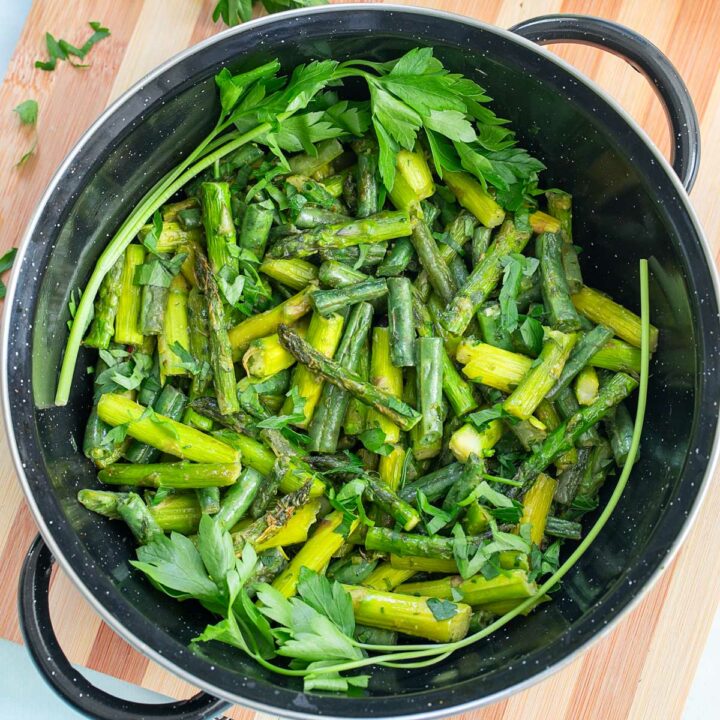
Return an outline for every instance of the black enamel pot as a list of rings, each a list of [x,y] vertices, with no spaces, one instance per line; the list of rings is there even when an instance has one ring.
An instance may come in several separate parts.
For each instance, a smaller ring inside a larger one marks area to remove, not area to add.
[[[549,674],[587,647],[637,601],[678,547],[698,506],[715,457],[719,387],[718,362],[718,296],[713,262],[686,193],[695,178],[699,156],[699,127],[687,90],[668,60],[654,46],[630,30],[602,20],[578,16],[552,16],[525,23],[510,32],[446,13],[403,7],[355,5],[315,9],[271,17],[220,34],[177,56],[141,81],[109,109],[82,138],[53,179],[26,233],[9,292],[4,326],[2,387],[6,422],[17,471],[42,536],[29,552],[20,585],[20,614],[27,646],[40,670],[61,696],[91,717],[117,720],[144,717],[194,720],[217,715],[230,702],[289,717],[435,717],[493,702]],[[660,329],[660,347],[653,361],[642,453],[619,507],[593,546],[565,580],[561,593],[529,617],[436,665],[410,672],[386,668],[375,672],[365,697],[305,696],[296,682],[272,675],[228,649],[208,647],[203,657],[188,651],[188,642],[201,631],[209,618],[192,603],[178,604],[160,595],[127,565],[134,546],[125,528],[83,510],[75,500],[78,489],[96,485],[94,470],[78,450],[90,402],[91,383],[85,372],[91,356],[80,357],[69,405],[51,406],[65,336],[69,290],[84,286],[101,248],[139,197],[210,129],[218,110],[212,78],[223,64],[246,68],[278,56],[287,69],[312,57],[387,59],[417,45],[431,45],[447,66],[476,79],[494,99],[498,114],[510,118],[523,144],[547,164],[543,185],[564,187],[575,195],[576,233],[588,282],[639,308],[638,258],[650,257],[652,320]],[[137,649],[203,690],[191,700],[147,707],[112,698],[89,685],[64,659],[49,621],[47,594],[52,554],[104,620]],[[672,168],[633,121],[597,87],[533,42],[583,42],[623,56],[653,82],[666,108],[674,135]]]

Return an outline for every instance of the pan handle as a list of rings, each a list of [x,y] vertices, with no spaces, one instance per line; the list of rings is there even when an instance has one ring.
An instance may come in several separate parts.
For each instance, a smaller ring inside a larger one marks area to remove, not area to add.
[[[63,700],[85,716],[99,720],[204,720],[217,717],[230,707],[229,703],[201,691],[189,699],[159,704],[149,704],[127,701],[113,696],[94,686],[78,671],[70,663],[59,645],[51,621],[49,609],[49,588],[52,565],[55,560],[39,534],[31,545],[22,568],[19,584],[19,612],[20,628],[27,648],[35,665],[44,679]]]
[[[652,84],[665,110],[671,128],[673,143],[670,162],[676,174],[689,193],[694,184],[700,162],[700,130],[697,114],[688,89],[675,67],[661,50],[640,34],[623,25],[593,16],[566,14],[542,16],[522,22],[510,28],[512,32],[541,45],[564,42],[588,45],[605,50],[625,60]]]

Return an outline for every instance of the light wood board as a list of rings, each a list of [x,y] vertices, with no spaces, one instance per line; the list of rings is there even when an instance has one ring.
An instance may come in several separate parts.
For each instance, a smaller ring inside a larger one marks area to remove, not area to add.
[[[222,29],[211,22],[212,0],[35,0],[0,93],[0,252],[18,244],[26,224],[51,175],[71,146],[104,108],[138,78],[175,53]],[[465,720],[602,720],[680,717],[720,596],[720,489],[716,478],[686,544],[644,601],[612,632],[572,664],[540,684],[495,705],[464,715]],[[709,0],[523,0],[416,0],[413,4],[456,12],[506,27],[528,17],[557,12],[593,14],[619,21],[643,33],[671,58],[690,88],[701,122],[704,143],[702,169],[692,197],[716,257],[720,246],[720,89],[717,29],[720,25],[720,2]],[[193,689],[131,649],[105,626],[61,573],[56,573],[51,594],[52,613],[59,638],[72,661],[178,698],[192,694]],[[20,491],[3,434],[0,440],[0,621],[0,637],[20,642],[15,603],[15,587],[25,552],[37,530]],[[660,105],[643,79],[618,59],[581,46],[557,46],[554,50],[609,91],[640,123],[664,152],[668,149],[668,132]],[[89,35],[85,20],[101,20],[113,34],[94,48],[89,57],[92,67],[80,71],[63,62],[53,74],[34,70],[33,61],[44,56],[44,32],[49,31],[78,45]],[[21,128],[12,108],[30,96],[40,101],[39,144],[36,155],[21,169],[13,165],[31,143],[31,131]],[[237,708],[228,714],[233,718],[253,719],[255,713]]]

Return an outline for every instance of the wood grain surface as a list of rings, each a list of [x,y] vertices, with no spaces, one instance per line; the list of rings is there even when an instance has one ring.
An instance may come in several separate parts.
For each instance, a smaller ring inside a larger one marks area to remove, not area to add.
[[[161,61],[222,29],[211,22],[212,0],[35,0],[0,92],[0,253],[18,244],[30,216],[51,175],[71,146],[109,102]],[[466,720],[603,720],[680,717],[720,596],[720,487],[715,477],[698,518],[684,546],[643,602],[612,632],[581,657],[545,681],[498,704],[461,716]],[[412,4],[449,10],[504,27],[539,14],[560,12],[594,14],[626,24],[644,34],[670,57],[690,88],[703,127],[703,163],[692,198],[717,259],[720,242],[720,86],[717,29],[720,25],[720,1],[708,0],[415,0]],[[72,661],[178,698],[194,693],[193,689],[131,649],[104,625],[62,573],[55,574],[51,594],[52,613],[60,641]],[[0,637],[20,642],[14,592],[24,553],[37,532],[17,482],[3,432],[0,447]],[[637,120],[665,153],[668,148],[668,131],[658,102],[643,79],[618,59],[581,46],[557,46],[552,49],[608,90]],[[91,67],[80,71],[63,62],[53,74],[33,69],[34,60],[43,56],[45,30],[79,45],[87,35],[86,20],[101,20],[113,34],[90,52]],[[11,109],[30,96],[39,100],[39,149],[22,169],[13,166],[31,142],[32,131],[22,128]],[[263,716],[237,707],[228,716],[250,720]]]

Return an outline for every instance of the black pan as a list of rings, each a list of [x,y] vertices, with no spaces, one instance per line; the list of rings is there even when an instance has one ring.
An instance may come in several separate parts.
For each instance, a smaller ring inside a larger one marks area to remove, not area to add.
[[[224,32],[170,60],[131,89],[92,126],[58,170],[38,208],[19,251],[4,324],[2,385],[6,424],[18,473],[42,536],[30,550],[20,586],[21,620],[28,648],[41,671],[64,698],[91,717],[121,720],[144,717],[194,720],[219,713],[228,701],[288,717],[435,717],[493,702],[546,676],[586,648],[638,600],[678,546],[699,503],[715,457],[718,404],[718,295],[712,260],[686,193],[695,178],[699,157],[699,125],[686,88],[666,58],[640,35],[607,21],[581,16],[554,16],[527,22],[510,32],[447,13],[404,7],[356,5],[330,7],[273,16]],[[543,184],[567,189],[575,196],[575,231],[589,282],[632,307],[639,307],[638,258],[650,257],[652,318],[661,331],[659,351],[653,360],[648,411],[640,459],[617,511],[587,554],[564,581],[562,591],[532,615],[438,665],[411,672],[386,668],[374,673],[366,695],[352,698],[303,693],[296,682],[272,675],[229,649],[207,647],[203,656],[189,652],[188,644],[209,619],[194,603],[178,604],[161,595],[127,565],[134,545],[125,529],[84,510],[75,500],[78,489],[96,484],[94,469],[78,450],[90,404],[91,382],[84,372],[92,357],[81,353],[70,402],[65,408],[51,406],[65,336],[70,289],[84,286],[100,251],[134,202],[211,128],[218,110],[212,77],[224,63],[244,69],[278,56],[287,69],[312,57],[387,59],[417,45],[431,45],[447,66],[472,77],[489,90],[499,115],[510,118],[523,144],[548,165]],[[91,686],[69,666],[56,642],[48,616],[47,599],[51,553],[107,623],[137,649],[204,691],[189,701],[157,706],[138,705],[110,697]],[[530,40],[583,42],[625,57],[653,82],[666,108],[674,135],[672,168],[633,121],[596,86]]]

